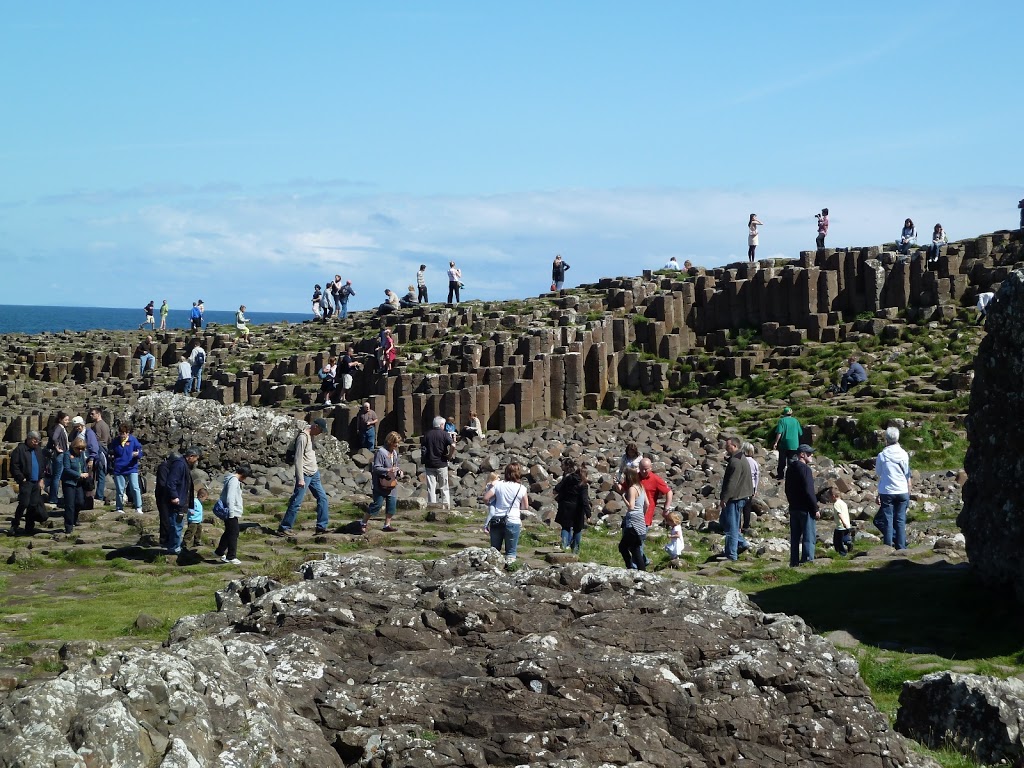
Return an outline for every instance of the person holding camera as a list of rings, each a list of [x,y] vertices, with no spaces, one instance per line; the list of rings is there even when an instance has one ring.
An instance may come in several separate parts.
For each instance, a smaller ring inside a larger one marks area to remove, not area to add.
[[[397,508],[397,483],[404,478],[404,471],[400,469],[398,449],[402,439],[398,432],[393,431],[388,433],[382,446],[377,449],[371,471],[373,500],[368,506],[360,525],[362,532],[366,531],[370,518],[385,508],[385,523],[382,530],[386,532],[398,532],[391,524]]]
[[[828,208],[823,208],[821,213],[815,215],[817,220],[817,228],[816,247],[820,249],[825,247],[825,238],[828,232],[829,222],[828,216],[829,212]]]

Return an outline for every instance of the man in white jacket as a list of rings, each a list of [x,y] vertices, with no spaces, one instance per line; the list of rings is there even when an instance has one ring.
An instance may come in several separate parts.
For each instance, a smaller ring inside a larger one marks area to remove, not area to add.
[[[884,543],[898,550],[906,549],[906,515],[909,503],[912,482],[908,453],[899,445],[900,431],[895,427],[889,427],[885,433],[886,448],[876,456],[875,470],[879,480],[876,502],[880,505],[873,522],[883,536]]]

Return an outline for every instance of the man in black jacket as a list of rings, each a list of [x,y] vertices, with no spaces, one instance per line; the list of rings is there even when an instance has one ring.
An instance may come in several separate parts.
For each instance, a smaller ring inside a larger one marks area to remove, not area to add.
[[[429,503],[433,504],[437,503],[437,490],[441,490],[443,508],[451,509],[451,502],[448,473],[448,460],[454,456],[455,437],[451,434],[445,431],[445,418],[437,415],[432,422],[432,429],[421,437],[421,454],[427,486]]]
[[[22,516],[24,513],[26,533],[30,535],[35,533],[35,509],[41,502],[41,492],[43,487],[44,467],[42,452],[40,447],[41,437],[38,431],[30,431],[24,442],[16,447],[12,453],[10,463],[12,476],[19,485],[18,502],[9,535],[18,535]]]
[[[785,479],[785,493],[790,509],[790,566],[795,567],[804,562],[813,561],[816,535],[816,520],[821,519],[814,487],[813,475],[809,465],[814,451],[809,445],[801,444],[797,450],[797,459],[789,465]]]
[[[194,503],[195,492],[191,474],[201,455],[201,451],[195,447],[189,447],[183,456],[173,453],[163,462],[157,472],[156,500],[160,517],[160,545],[167,554],[180,554],[184,520]]]

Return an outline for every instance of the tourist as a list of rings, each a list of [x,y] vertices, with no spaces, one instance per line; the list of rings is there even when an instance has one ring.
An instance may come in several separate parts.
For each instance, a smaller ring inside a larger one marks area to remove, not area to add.
[[[376,451],[371,471],[371,485],[372,501],[368,506],[360,524],[361,531],[365,533],[370,518],[377,515],[384,507],[385,521],[382,531],[390,533],[398,530],[391,524],[397,508],[397,484],[405,476],[399,465],[398,447],[402,439],[399,433],[392,431],[387,434],[383,445]]]
[[[19,536],[22,516],[24,516],[26,534],[31,535],[35,534],[36,511],[41,503],[41,494],[43,489],[45,467],[43,461],[40,432],[30,430],[24,442],[18,444],[11,454],[10,463],[11,474],[18,486],[18,499],[12,524],[8,536]]]
[[[246,478],[252,476],[252,469],[247,465],[241,465],[232,473],[225,475],[219,500],[227,510],[228,518],[224,520],[224,530],[214,554],[224,563],[239,565],[243,564],[237,557],[237,548],[240,525],[240,520],[244,511],[243,497],[240,483]]]
[[[236,314],[235,321],[235,328],[240,341],[247,343],[250,341],[250,332],[247,326],[248,320],[245,316],[246,306],[241,304]]]
[[[398,309],[400,305],[400,301],[397,295],[389,289],[385,289],[385,301],[380,304],[378,310],[379,314],[386,314],[394,311]]]
[[[621,457],[616,477],[616,483],[621,484],[623,480],[626,468],[630,468],[639,469],[640,463],[643,457],[636,443],[632,442],[627,444],[623,456]]]
[[[140,361],[140,377],[145,377],[148,372],[155,371],[156,363],[156,359],[154,353],[154,344],[152,335],[148,335],[145,340],[140,342],[135,351],[135,357]]]
[[[720,522],[725,538],[725,558],[734,561],[738,559],[738,555],[747,550],[749,545],[739,529],[743,511],[753,494],[753,488],[750,468],[741,448],[742,443],[739,438],[731,436],[726,438],[725,448],[728,460],[723,478],[720,496]]]
[[[355,359],[355,353],[353,345],[349,345],[337,363],[336,372],[336,383],[339,382],[338,387],[340,391],[337,399],[339,403],[348,401],[349,394],[353,385],[353,381],[352,370],[363,370],[363,364]]]
[[[85,505],[85,493],[89,487],[90,481],[87,455],[85,454],[86,443],[83,438],[79,437],[71,441],[69,449],[62,454],[63,470],[61,475],[64,497],[64,534],[71,534],[78,521],[79,512]]]
[[[199,314],[199,320],[198,327],[202,328],[203,323],[205,314],[205,305],[203,299],[199,298],[198,301],[197,306]]]
[[[852,551],[854,529],[851,523],[848,506],[841,496],[837,486],[831,485],[825,491],[825,501],[833,505],[835,524],[833,539],[833,546],[838,555],[845,555]]]
[[[432,428],[422,435],[420,440],[421,452],[421,462],[423,463],[429,504],[438,503],[437,493],[440,488],[443,509],[451,509],[451,503],[448,470],[448,462],[455,457],[455,440],[444,428],[446,423],[444,417],[436,416],[432,422]]]
[[[154,300],[150,300],[144,309],[145,315],[145,322],[139,326],[139,330],[142,330],[146,325],[150,325],[150,330],[155,330],[154,310],[155,304]]]
[[[317,375],[321,382],[320,391],[323,398],[323,405],[326,407],[332,407],[332,396],[336,386],[337,365],[335,356],[330,356],[327,362],[322,366]]]
[[[995,292],[983,292],[978,295],[976,307],[979,313],[976,324],[983,325],[986,319],[989,305],[991,304],[995,297]]]
[[[86,448],[87,465],[89,472],[89,481],[86,495],[88,499],[87,505],[92,508],[96,502],[97,478],[97,468],[101,463],[104,467],[104,481],[106,460],[104,444],[101,444],[94,430],[90,427],[86,427],[84,419],[76,417],[81,423],[81,428],[76,435],[86,441]]]
[[[192,369],[188,356],[183,351],[177,365],[177,378],[174,389],[174,393],[189,395],[192,389],[193,377]]]
[[[322,486],[313,438],[327,431],[327,421],[322,418],[317,418],[297,435],[294,445],[294,469],[295,485],[287,506],[286,512],[276,532],[276,536],[287,536],[291,531],[308,488],[317,502],[317,514],[315,534],[327,534],[329,522],[329,500]]]
[[[562,257],[559,253],[554,259],[552,266],[552,291],[561,291],[564,284],[565,272],[570,269],[570,265],[563,261]]]
[[[63,454],[69,450],[69,438],[67,430],[70,423],[70,415],[60,410],[57,415],[55,423],[50,433],[47,449],[50,459],[50,482],[48,494],[48,502],[56,509],[61,485],[61,476],[63,469]]]
[[[449,284],[447,299],[447,304],[452,304],[454,299],[454,303],[459,303],[460,299],[460,290],[462,286],[462,274],[460,269],[455,266],[455,261],[450,261],[447,273]]]
[[[195,498],[195,491],[191,473],[202,453],[198,447],[189,447],[183,456],[176,453],[170,454],[158,468],[155,495],[159,518],[159,544],[166,554],[179,554],[182,546],[183,526],[185,517],[194,506]]]
[[[333,299],[336,315],[340,315],[340,294],[343,283],[340,275],[336,274],[333,279],[329,281],[327,286]]]
[[[803,432],[802,427],[797,419],[792,414],[792,407],[787,406],[782,409],[782,415],[775,429],[775,441],[773,445],[773,450],[778,450],[778,465],[776,475],[776,479],[781,482],[784,478],[787,466],[795,457]]]
[[[668,261],[662,268],[664,270],[678,271],[680,268],[676,257],[672,256]]]
[[[200,330],[202,326],[202,311],[199,307],[197,302],[193,302],[192,308],[190,311],[190,326],[192,331]]]
[[[459,436],[454,417],[450,416],[445,419],[444,431],[452,437],[453,441],[457,441]]]
[[[499,479],[499,474],[493,470],[488,476],[481,497],[482,502],[487,495],[488,491],[492,490]],[[496,511],[494,507],[494,498],[492,495],[489,501],[485,501],[488,510],[483,529],[485,533],[488,533],[488,521],[495,515]]]
[[[933,229],[932,242],[928,250],[927,262],[930,267],[934,267],[938,264],[941,253],[942,247],[948,243],[948,238],[941,224],[937,223]]]
[[[355,295],[351,280],[346,280],[344,285],[340,286],[337,299],[337,306],[338,318],[341,320],[347,319],[348,311],[347,307],[350,297]]]
[[[91,429],[99,446],[98,456],[93,465],[95,480],[95,496],[99,503],[106,504],[105,491],[109,464],[107,449],[111,439],[111,431],[109,425],[105,422],[101,407],[94,406],[88,411],[91,424]]]
[[[906,549],[906,518],[912,483],[908,454],[899,444],[900,433],[898,428],[891,426],[886,429],[885,434],[886,447],[876,456],[875,471],[878,477],[878,486],[876,502],[880,507],[873,521],[882,536],[884,544],[899,550]]]
[[[589,496],[587,465],[583,464],[578,467],[573,459],[566,457],[562,461],[563,475],[553,490],[557,505],[555,521],[561,528],[561,549],[579,555],[583,531],[592,514],[591,502]]]
[[[409,284],[407,292],[399,301],[400,308],[414,308],[417,304],[416,287]]]
[[[645,511],[645,523],[648,528],[653,524],[654,512],[660,498],[664,500],[662,512],[663,519],[667,518],[673,498],[673,491],[663,479],[652,471],[652,461],[645,457],[640,460],[638,467],[638,474],[640,482],[647,496],[647,503]]]
[[[897,244],[899,253],[903,255],[909,255],[911,247],[917,243],[917,234],[916,229],[911,219],[907,218],[903,227]]]
[[[315,285],[311,300],[312,304],[312,311],[314,320],[321,319],[321,312],[320,305],[322,296],[322,292],[320,284],[315,284]]]
[[[183,550],[196,551],[202,544],[202,527],[204,519],[204,509],[203,504],[208,498],[207,488],[201,488],[196,491],[193,505],[188,512],[186,529],[182,538],[181,546]]]
[[[751,501],[744,505],[741,532],[747,536],[751,528],[751,524],[753,511],[753,497],[757,494],[761,472],[759,464],[754,456],[755,452],[753,444],[749,442],[743,442],[741,447],[745,458],[750,468],[751,473],[752,493],[752,497]]]
[[[392,369],[397,356],[397,347],[393,338],[391,330],[387,329],[384,335],[384,341],[382,350],[383,368],[385,375],[389,373]]]
[[[1024,198],[1018,202],[1018,207],[1021,211],[1020,218],[1020,230],[1024,231]]]
[[[848,366],[847,370],[842,374],[838,390],[842,393],[848,392],[850,388],[859,384],[866,382],[868,377],[865,369],[856,355],[850,355],[847,360]]]
[[[626,508],[622,522],[622,534],[618,547],[627,569],[645,571],[649,562],[644,551],[644,545],[647,533],[646,516],[647,496],[640,482],[638,470],[631,466],[626,468],[620,488]]]
[[[425,275],[426,265],[421,264],[416,276],[417,292],[417,298],[419,303],[428,303],[428,290],[425,281]]]
[[[324,323],[329,320],[334,311],[334,307],[331,300],[332,295],[331,290],[332,281],[328,280],[325,285],[320,298],[320,313]]]
[[[503,547],[507,566],[511,566],[517,559],[518,542],[522,526],[522,510],[529,509],[529,504],[527,488],[521,484],[522,471],[519,463],[513,461],[506,465],[504,472],[504,479],[494,482],[484,495],[484,501],[490,503],[488,515],[484,523],[484,530],[489,536],[491,547],[501,552]]]
[[[682,519],[679,513],[674,511],[668,513],[665,520],[669,528],[669,540],[664,548],[669,555],[671,564],[674,565],[678,564],[678,559],[684,550],[684,541],[681,523]]]
[[[759,221],[754,213],[751,212],[748,223],[748,261],[753,264],[755,260],[755,252],[758,245],[758,226],[763,226],[763,223]]]
[[[816,537],[816,520],[821,518],[815,493],[813,475],[809,465],[814,451],[809,445],[802,444],[798,447],[796,460],[790,465],[785,482],[785,495],[789,505],[790,525],[790,567],[796,567],[801,563],[813,561]]]
[[[141,492],[139,484],[139,462],[144,454],[142,445],[132,433],[132,425],[127,422],[120,422],[117,436],[111,442],[108,449],[115,483],[116,495],[115,507],[118,514],[123,513],[126,488],[131,489],[135,512],[140,515],[143,513]]]
[[[202,373],[205,365],[206,357],[206,352],[199,338],[198,337],[192,340],[192,348],[188,360],[191,368],[192,378],[191,392],[196,396],[200,394],[202,382]]]
[[[472,439],[485,436],[485,432],[476,410],[470,410],[470,418],[467,424],[462,431],[462,435],[468,439]]]
[[[829,212],[828,208],[823,208],[821,213],[815,215],[817,220],[817,229],[816,246],[819,250],[825,247],[825,240],[829,226]]]
[[[370,450],[374,450],[376,442],[376,429],[379,420],[376,413],[371,408],[368,400],[362,404],[359,414],[357,416],[357,431],[360,441],[360,447]]]
[[[160,330],[166,330],[167,319],[169,312],[169,308],[168,303],[165,298],[162,302],[159,312],[161,320],[160,323]]]

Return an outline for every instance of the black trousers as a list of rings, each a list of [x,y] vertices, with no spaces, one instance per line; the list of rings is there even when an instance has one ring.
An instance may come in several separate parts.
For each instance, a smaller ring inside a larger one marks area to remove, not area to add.
[[[225,530],[221,537],[215,552],[216,556],[225,556],[229,560],[235,559],[237,555],[237,545],[239,533],[239,528],[240,518],[232,517],[224,521],[225,526]]]
[[[418,303],[429,303],[428,296],[428,291],[426,286],[420,286],[417,291],[417,295]]]
[[[454,295],[454,303],[458,303],[460,300],[460,290],[461,286],[460,282],[450,281],[447,298],[447,303],[452,304]]]
[[[85,498],[84,490],[78,484],[63,484],[64,498],[64,527],[65,533],[71,533],[77,522],[79,510],[84,506]]]
[[[32,482],[27,480],[19,485],[18,503],[15,512],[12,528],[16,529],[20,527],[23,514],[25,518],[25,527],[27,532],[34,532],[36,523],[32,512],[41,500],[41,493],[38,482]]]

